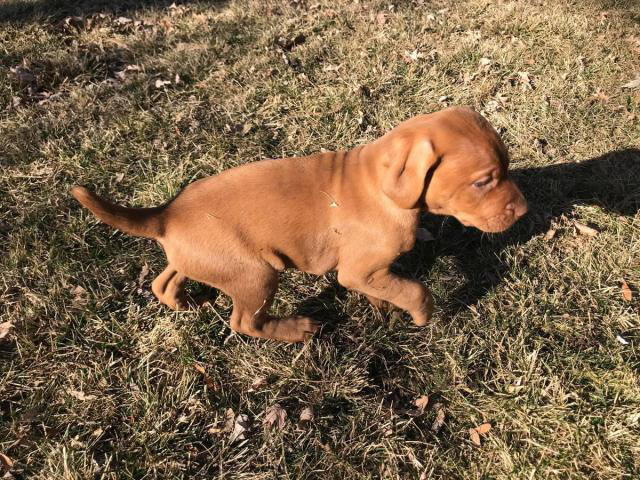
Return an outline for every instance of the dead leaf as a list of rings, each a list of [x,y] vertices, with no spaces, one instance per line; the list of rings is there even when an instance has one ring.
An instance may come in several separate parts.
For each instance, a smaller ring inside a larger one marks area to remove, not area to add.
[[[306,36],[301,33],[292,38],[289,38],[282,36],[276,38],[275,43],[285,51],[291,51],[295,47],[306,42]]]
[[[145,263],[142,268],[139,275],[138,280],[138,284],[141,285],[142,285],[145,279],[149,272],[149,268],[147,264]]]
[[[267,410],[263,423],[271,429],[275,424],[279,430],[284,427],[287,414],[285,410],[279,405],[281,404],[276,403]]]
[[[423,413],[428,405],[429,401],[429,397],[426,395],[422,395],[416,399],[414,403],[416,407],[420,410],[420,413]]]
[[[599,232],[593,228],[583,224],[576,221],[574,224],[579,233],[590,237],[594,237],[598,235]]]
[[[381,12],[376,15],[376,20],[379,25],[382,26],[386,23],[388,15],[389,14],[383,13],[385,12]]]
[[[480,436],[478,432],[475,428],[470,428],[469,430],[470,438],[473,444],[477,446],[481,446]]]
[[[521,72],[517,72],[520,83],[522,84],[523,90],[533,90],[534,88],[530,77],[528,72],[527,72],[519,71]]]
[[[85,392],[73,390],[68,390],[69,395],[81,401],[88,401],[96,399],[96,395],[87,395],[83,393]]]
[[[548,143],[545,139],[541,138],[534,138],[533,145],[536,150],[537,151],[542,154],[545,154],[546,148],[548,147]]]
[[[248,134],[251,130],[253,126],[251,122],[248,122],[244,124],[242,128],[241,133],[243,136]]]
[[[484,72],[488,72],[491,68],[493,61],[488,58],[484,57],[480,59],[479,64],[479,70],[483,71]]]
[[[4,471],[9,471],[13,467],[13,463],[12,459],[3,453],[0,452],[0,463]]]
[[[10,69],[10,70],[15,76],[19,83],[24,86],[30,85],[36,83],[36,77],[25,67],[21,66],[17,66]]]
[[[119,173],[115,175],[116,184],[117,183],[121,183],[124,178],[124,173]]]
[[[310,422],[314,420],[315,416],[312,407],[307,407],[302,410],[300,414],[299,421],[300,425],[303,426]]]
[[[487,423],[484,423],[479,426],[474,428],[469,428],[469,432],[472,443],[477,446],[481,446],[480,434],[483,435],[487,433],[491,430],[491,424]]]
[[[421,53],[419,53],[417,49],[410,52],[411,51],[405,51],[404,54],[403,58],[405,62],[410,63],[415,62],[423,56]]]
[[[525,388],[525,386],[523,385],[508,385],[506,389],[508,393],[515,394],[519,392]]]
[[[206,381],[205,382],[209,389],[213,391],[217,390],[217,386],[215,383],[207,373],[203,366],[197,363],[194,363],[194,369],[204,377],[202,378]]]
[[[605,94],[603,90],[599,88],[600,89],[597,89],[595,94],[590,97],[590,103],[594,103],[600,101],[598,102],[607,103],[610,99],[611,98],[609,95]]]
[[[255,379],[254,379],[248,391],[250,392],[255,391],[264,386],[267,385],[267,379],[264,377],[259,377]]]
[[[544,237],[545,240],[548,241],[552,240],[555,236],[557,232],[557,230],[553,228],[550,228],[546,233]]]
[[[123,70],[115,72],[115,76],[122,80],[126,78],[127,73],[132,72],[138,72],[142,69],[137,65],[127,65]]]
[[[630,43],[633,49],[639,52],[640,52],[640,36],[630,36],[625,40]]]
[[[446,416],[444,408],[440,403],[433,405],[437,412],[436,417],[432,425],[431,429],[433,433],[438,433],[444,424]]]
[[[88,302],[86,289],[78,285],[70,290],[70,291],[74,298],[73,297],[72,303],[78,306],[84,305]]]
[[[0,339],[2,339],[6,337],[9,333],[10,329],[14,327],[11,321],[5,321],[7,322],[0,323]]]
[[[428,230],[424,228],[418,228],[416,231],[416,238],[421,241],[434,241],[435,237]]]
[[[475,428],[478,432],[480,435],[488,433],[491,429],[492,427],[490,423],[484,423],[479,426]]]
[[[637,77],[637,78],[621,86],[623,88],[635,90],[640,88],[640,76]]]
[[[628,345],[629,343],[626,339],[619,335],[618,336],[617,334],[616,339],[620,344],[624,345]]]
[[[238,440],[242,440],[246,439],[246,431],[249,427],[250,423],[249,418],[246,414],[241,414],[236,417],[235,422],[233,426],[233,430],[229,437],[229,442],[232,443]]]
[[[235,422],[235,414],[233,410],[234,409],[228,408],[225,413],[225,423],[224,427],[222,431],[225,432],[229,432],[229,433],[233,431]]]
[[[628,302],[632,302],[633,295],[632,291],[627,283],[623,278],[622,281],[622,288],[621,286],[623,298]],[[2,338],[1,335],[0,338]]]

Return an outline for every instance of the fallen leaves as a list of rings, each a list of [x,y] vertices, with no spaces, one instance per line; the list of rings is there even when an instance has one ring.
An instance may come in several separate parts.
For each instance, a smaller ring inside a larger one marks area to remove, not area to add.
[[[576,221],[575,220],[574,225],[577,231],[581,234],[586,236],[593,237],[597,236],[599,232],[595,229]]]
[[[217,386],[215,382],[213,380],[206,372],[205,368],[201,365],[197,363],[194,363],[194,368],[203,378],[205,382],[209,389],[213,391],[217,390]]]
[[[381,12],[376,15],[376,20],[378,24],[378,25],[382,26],[385,25],[386,22],[388,17],[388,14],[383,12]]]
[[[627,283],[623,278],[621,281],[622,285],[621,287],[622,295],[625,301],[630,302],[632,301],[633,295],[632,291]]]
[[[81,391],[73,390],[68,390],[67,393],[78,400],[82,401],[86,401],[95,400],[97,397],[94,395],[88,395]]]
[[[606,94],[602,89],[598,88],[594,94],[590,97],[589,102],[591,104],[593,104],[597,102],[606,103],[611,99],[611,96]]]
[[[278,427],[276,428],[280,430],[284,427],[287,414],[286,410],[283,409],[280,404],[276,403],[267,409],[267,411],[263,423],[269,428]]]
[[[235,419],[232,429],[231,433],[229,436],[229,442],[233,443],[237,441],[245,440],[247,435],[247,431],[250,425],[249,417],[245,414],[239,414]],[[229,409],[230,410],[233,415],[233,410]]]
[[[446,415],[443,404],[438,403],[433,406],[436,411],[436,417],[431,427],[432,433],[438,433],[444,425]]]
[[[7,337],[13,325],[11,321],[5,321],[7,322],[0,323],[0,339]]]
[[[622,86],[623,89],[632,89],[630,90],[640,89],[640,75],[633,80],[623,85]]]
[[[470,438],[472,443],[477,446],[481,446],[481,435],[486,435],[491,429],[491,424],[487,423],[484,423],[474,428],[470,428],[469,431]]]
[[[477,70],[484,72],[484,73],[488,72],[493,64],[492,60],[486,57],[482,57],[479,61],[479,69]]]
[[[410,51],[405,51],[403,55],[403,58],[406,63],[411,63],[416,62],[421,58],[423,57],[423,53],[422,55],[416,48],[416,50]]]
[[[36,83],[36,77],[27,67],[23,66],[17,66],[10,69],[20,86],[24,86],[22,87],[33,85]]]
[[[621,345],[628,345],[629,343],[626,339],[619,335],[618,336],[617,334],[616,339]]]
[[[229,408],[225,412],[225,422],[223,428],[221,428],[214,426],[208,429],[208,433],[212,434],[223,433],[228,433],[229,435],[228,439],[231,444],[237,441],[245,440],[247,435],[247,430],[249,429],[250,425],[249,417],[245,414],[240,414],[236,417],[233,409]]]
[[[281,48],[286,51],[291,51],[297,46],[302,44],[306,42],[306,36],[301,33],[293,37],[280,36],[275,39],[275,43]]]
[[[508,82],[513,86],[520,84],[522,91],[534,90],[535,88],[532,77],[528,72],[524,71],[518,71],[515,75],[508,78]]]
[[[13,463],[12,459],[3,453],[0,452],[0,465],[2,466],[2,470],[5,471],[9,471],[13,467]]]
[[[231,433],[233,431],[235,422],[235,414],[233,410],[234,409],[228,408],[225,412],[225,424],[222,431],[227,433]]]
[[[429,397],[426,395],[422,395],[416,399],[414,403],[417,408],[419,409],[420,413],[424,413],[424,412],[427,407],[429,403]]]
[[[140,72],[142,70],[140,66],[136,65],[127,65],[123,70],[117,71],[116,70],[115,75],[118,79],[122,80],[125,80],[128,74]]]
[[[145,263],[142,268],[139,275],[138,280],[138,285],[142,285],[150,270],[148,264]]]
[[[88,302],[88,292],[82,286],[78,285],[78,286],[70,288],[70,292],[73,296],[72,303],[74,306],[79,307],[86,305]]]
[[[172,82],[169,80],[156,79],[154,83],[155,88],[158,89],[165,87],[166,85],[170,85]]]
[[[252,383],[248,391],[249,392],[254,392],[267,385],[267,379],[264,377],[257,377]]]
[[[301,412],[299,418],[299,426],[303,427],[307,425],[314,420],[315,416],[314,411],[311,407],[305,407]]]

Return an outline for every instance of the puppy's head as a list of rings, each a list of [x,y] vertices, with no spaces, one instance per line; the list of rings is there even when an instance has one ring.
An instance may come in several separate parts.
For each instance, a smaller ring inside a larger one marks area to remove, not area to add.
[[[506,148],[497,133],[481,115],[468,108],[454,107],[433,114],[416,117],[401,124],[376,142],[386,160],[382,186],[384,193],[402,208],[413,208],[422,207],[432,213],[453,216],[466,226],[473,226],[485,232],[499,232],[507,229],[527,211],[527,204],[521,192],[508,175],[508,156]]]

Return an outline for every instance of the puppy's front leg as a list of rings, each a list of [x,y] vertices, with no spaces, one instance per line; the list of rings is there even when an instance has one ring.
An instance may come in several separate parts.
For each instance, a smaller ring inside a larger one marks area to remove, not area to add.
[[[361,264],[358,268],[351,266],[341,267],[338,273],[338,282],[347,288],[360,292],[371,298],[386,301],[410,313],[415,323],[421,326],[426,325],[432,315],[433,309],[433,298],[429,290],[421,283],[397,276],[389,271],[388,267],[377,269],[373,268],[369,269],[363,268]]]

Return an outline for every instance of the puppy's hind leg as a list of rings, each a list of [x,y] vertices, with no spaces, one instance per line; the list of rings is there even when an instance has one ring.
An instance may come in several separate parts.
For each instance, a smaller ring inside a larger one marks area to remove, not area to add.
[[[169,307],[175,310],[185,310],[188,308],[184,292],[184,285],[187,278],[169,264],[165,269],[152,283],[152,291],[160,301]]]
[[[268,311],[272,303],[278,284],[278,273],[269,266],[257,269],[247,269],[243,271],[243,276],[235,281],[227,290],[233,301],[233,310],[231,318],[231,328],[235,331],[256,337],[273,339],[293,343],[308,340],[319,330],[320,325],[309,317],[295,316],[284,318],[279,318],[269,315]]]

